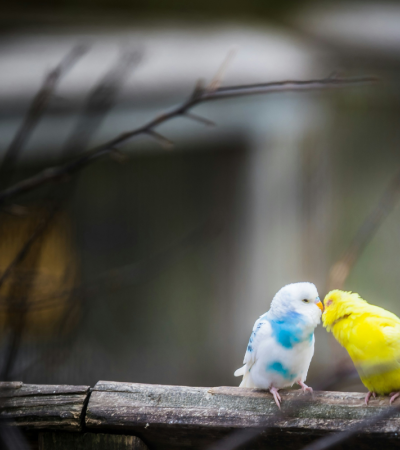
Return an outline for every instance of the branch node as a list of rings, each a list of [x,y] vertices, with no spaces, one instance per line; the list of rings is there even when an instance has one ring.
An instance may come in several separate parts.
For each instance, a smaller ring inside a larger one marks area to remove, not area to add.
[[[199,122],[203,124],[209,126],[214,127],[216,126],[215,122],[203,117],[190,112],[184,112],[183,115],[184,116],[197,122]]]
[[[232,60],[235,56],[237,52],[237,50],[235,49],[231,49],[228,53],[215,75],[206,89],[207,92],[210,93],[215,91],[221,86],[222,80],[228,67]]]
[[[190,101],[199,100],[197,99],[201,98],[206,89],[205,88],[204,83],[205,83],[204,79],[199,79],[196,83],[195,87],[190,98]]]
[[[164,147],[168,149],[172,148],[174,145],[174,143],[173,142],[162,135],[151,129],[147,130],[146,129],[145,133],[152,137],[159,142]]]
[[[110,157],[115,161],[122,164],[123,163],[127,161],[128,159],[127,155],[118,149],[116,148],[111,148]]]

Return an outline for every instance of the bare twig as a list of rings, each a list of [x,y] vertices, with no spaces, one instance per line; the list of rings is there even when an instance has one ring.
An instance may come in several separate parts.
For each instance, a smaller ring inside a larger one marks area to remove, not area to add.
[[[377,231],[387,216],[398,202],[400,195],[400,169],[390,182],[380,199],[361,225],[353,239],[349,247],[344,254],[332,267],[329,274],[328,285],[328,292],[332,289],[339,289],[343,288],[345,282],[352,269],[355,265],[362,253]]]
[[[12,168],[17,160],[24,145],[30,136],[44,113],[60,79],[66,74],[86,51],[86,47],[81,45],[72,49],[53,70],[51,70],[45,78],[41,87],[34,98],[20,127],[14,137],[6,152],[1,165],[1,169],[5,172],[9,172]]]
[[[98,83],[89,94],[83,111],[81,117],[63,149],[62,156],[68,156],[80,154],[85,149],[94,133],[114,104],[117,96],[125,80],[130,73],[133,67],[138,65],[141,60],[142,54],[138,51],[123,52],[115,65],[111,69]]]
[[[208,119],[198,115],[190,112],[187,112],[183,115],[186,117],[193,120],[201,123],[208,126],[215,126],[215,122],[212,121]]]
[[[211,81],[207,88],[208,93],[209,92],[213,92],[219,88],[221,84],[224,75],[229,65],[236,54],[238,52],[234,49],[230,50],[225,59],[218,70],[216,74]]]
[[[232,96],[262,94],[278,92],[303,91],[314,91],[339,88],[344,87],[351,87],[357,85],[368,85],[379,81],[379,79],[375,77],[346,77],[341,78],[329,78],[309,80],[300,81],[296,80],[286,80],[278,82],[274,82],[249,85],[242,85],[230,87],[220,87],[216,92],[218,95],[213,98],[207,99],[210,100],[220,98],[224,98]]]
[[[96,129],[112,106],[119,89],[134,63],[138,61],[140,55],[136,52],[123,54],[119,61],[95,87],[89,95],[83,112],[74,131],[64,147],[63,155],[80,153],[86,146]],[[6,298],[7,310],[19,313],[15,325],[11,331],[10,341],[6,351],[5,363],[2,372],[2,378],[7,379],[16,359],[24,330],[26,315],[31,306],[28,302],[26,296],[18,299],[14,297]],[[53,210],[46,218],[41,221],[32,235],[26,242],[16,257],[6,269],[0,278],[0,287],[13,271],[25,258],[32,246],[43,233],[44,229],[49,225],[55,215],[55,211],[60,208],[72,191],[72,184],[68,184],[68,188],[49,193],[49,197],[57,196],[56,206],[53,206]],[[72,307],[66,310],[64,323],[66,323],[73,309]]]
[[[166,138],[166,137],[155,131],[151,129],[146,132],[150,137],[151,137],[158,141],[160,144],[166,148],[170,148],[173,147],[174,143],[170,140]]]
[[[47,169],[30,178],[24,180],[0,192],[0,204],[23,193],[34,190],[46,184],[64,179],[66,175],[69,175],[83,168],[94,161],[109,154],[117,147],[127,142],[138,135],[154,133],[154,128],[174,118],[186,115],[189,110],[200,103],[247,95],[266,94],[290,91],[316,91],[335,88],[348,87],[369,84],[375,82],[377,78],[369,77],[360,77],[356,78],[328,79],[302,81],[286,81],[261,84],[225,87],[209,92],[198,85],[191,96],[181,104],[158,116],[144,125],[131,131],[126,132],[91,150],[74,160],[62,165]]]
[[[79,122],[75,131],[64,149],[65,153],[69,152],[71,149],[75,150],[73,143],[80,150],[85,146],[98,124],[98,121],[101,121],[112,106],[122,82],[129,72],[133,64],[139,60],[139,53],[135,52],[122,55],[121,59],[115,67],[102,79],[89,96],[83,115],[83,120]],[[49,215],[40,222],[36,230],[23,246],[18,254],[0,277],[0,287],[13,269],[23,260],[36,239],[50,223],[56,212],[61,207],[61,203],[53,206]],[[46,79],[44,87],[39,92],[36,97],[37,98],[49,95],[61,73],[71,66],[72,61],[76,59],[79,51],[82,53],[82,49],[76,48],[65,58],[56,69],[54,69]],[[97,121],[89,127],[86,120],[90,114],[97,113]]]

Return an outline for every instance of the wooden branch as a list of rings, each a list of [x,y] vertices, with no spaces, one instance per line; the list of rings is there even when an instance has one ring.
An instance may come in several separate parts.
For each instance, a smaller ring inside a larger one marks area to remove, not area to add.
[[[300,444],[295,435],[303,435],[303,440],[317,437],[329,432],[340,431],[369,417],[373,417],[387,408],[388,398],[380,398],[371,401],[369,407],[364,406],[364,393],[316,392],[313,397],[304,394],[298,390],[281,391],[282,399],[282,413],[278,411],[271,394],[262,390],[231,387],[206,388],[152,385],[129,383],[105,382],[99,381],[94,388],[89,401],[86,416],[86,428],[92,431],[132,433],[141,438],[152,448],[200,448],[212,443],[234,430],[264,427],[269,418],[278,417],[271,424],[269,433],[260,437],[260,442],[268,442],[279,434],[280,439],[291,438]],[[370,438],[393,438],[395,433],[400,433],[400,415],[399,413],[382,423],[375,423],[364,431]],[[304,401],[299,408],[299,399]]]
[[[20,382],[0,382],[0,418],[6,420],[11,424],[33,430],[42,429],[73,430],[80,431],[83,419],[82,415],[86,401],[89,394],[89,386],[45,385],[31,385]]]
[[[139,440],[121,437],[107,438],[106,435],[128,435],[138,437],[151,449],[204,449],[208,446],[220,450],[237,447],[241,438],[247,448],[294,449],[313,442],[310,448],[316,450],[324,449],[353,435],[351,445],[357,444],[369,449],[375,448],[377,444],[391,445],[397,442],[400,431],[400,398],[395,403],[395,407],[388,408],[388,397],[372,399],[367,407],[364,403],[364,393],[316,392],[313,397],[304,394],[299,390],[282,390],[282,411],[278,410],[270,393],[262,390],[233,387],[219,387],[213,388],[170,386],[99,381],[89,394],[88,386],[66,386],[26,385],[17,382],[0,384],[0,418],[23,429],[39,435],[40,449],[47,450],[55,442],[59,442],[56,447],[62,449],[96,448],[96,443],[103,442],[99,449],[127,448],[131,445],[144,446]],[[246,433],[250,433],[255,441],[250,443]],[[341,436],[334,432],[344,432]]]

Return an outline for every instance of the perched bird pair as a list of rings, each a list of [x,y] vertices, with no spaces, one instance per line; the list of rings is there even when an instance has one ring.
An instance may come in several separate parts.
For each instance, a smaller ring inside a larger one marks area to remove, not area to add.
[[[319,323],[323,309],[316,287],[311,283],[304,282],[290,284],[282,288],[274,297],[269,311],[257,320],[253,329],[244,359],[244,366],[235,372],[235,376],[243,376],[240,387],[254,387],[268,389],[272,394],[279,409],[281,398],[278,391],[296,383],[300,385],[304,392],[313,390],[304,383],[314,351],[314,330]],[[322,316],[324,327],[331,331],[340,344],[345,347],[354,363],[362,381],[368,390],[365,400],[367,405],[371,396],[390,394],[390,405],[400,394],[400,318],[382,308],[371,305],[354,293],[335,290],[327,294],[324,301],[325,310]]]

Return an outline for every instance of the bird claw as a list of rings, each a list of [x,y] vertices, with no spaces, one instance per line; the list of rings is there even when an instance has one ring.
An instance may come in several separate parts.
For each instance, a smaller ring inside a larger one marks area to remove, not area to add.
[[[390,402],[389,400],[390,405],[392,404],[394,400],[400,396],[400,392],[393,392],[389,394],[390,396]]]
[[[313,388],[312,388],[308,386],[303,382],[301,382],[301,381],[297,383],[301,386],[303,393],[307,393],[308,392],[312,394],[313,394]]]
[[[376,398],[376,393],[374,392],[368,392],[365,397],[365,403],[367,406],[371,396],[374,396],[372,397]]]
[[[275,402],[279,409],[281,409],[280,404],[281,400],[281,396],[280,396],[277,388],[273,387],[272,387],[269,389],[272,394],[274,398]]]

